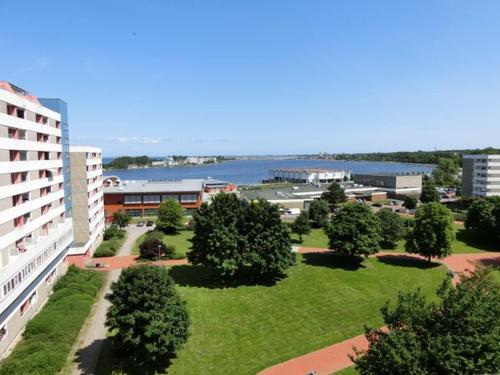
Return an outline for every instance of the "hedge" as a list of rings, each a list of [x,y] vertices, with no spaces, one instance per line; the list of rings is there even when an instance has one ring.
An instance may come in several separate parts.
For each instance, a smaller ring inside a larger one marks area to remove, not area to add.
[[[107,257],[114,256],[119,249],[120,249],[123,244],[125,240],[125,231],[120,230],[119,235],[116,235],[106,240],[103,240],[102,242],[96,250],[92,256],[96,258],[101,257]]]
[[[53,293],[44,307],[27,325],[22,339],[17,345],[9,357],[1,364],[0,375],[22,375],[27,374],[42,375],[59,373],[65,365],[73,345],[85,320],[89,313],[103,283],[103,273],[95,271],[82,270],[74,266],[70,266],[67,273],[56,282]]]

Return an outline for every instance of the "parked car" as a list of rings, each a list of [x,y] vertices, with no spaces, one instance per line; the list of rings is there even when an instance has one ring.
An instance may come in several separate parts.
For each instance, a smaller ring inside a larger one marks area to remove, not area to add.
[[[137,227],[143,227],[145,225],[144,221],[140,221],[137,223]]]
[[[148,226],[149,227],[154,225],[154,222],[152,220],[148,220],[146,224],[146,226]]]

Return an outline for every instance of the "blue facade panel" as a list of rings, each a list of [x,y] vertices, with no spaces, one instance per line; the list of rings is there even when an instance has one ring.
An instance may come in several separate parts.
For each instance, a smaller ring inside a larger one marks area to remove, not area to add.
[[[68,121],[68,116],[67,103],[60,99],[54,98],[38,98],[42,105],[56,112],[60,113],[61,117],[61,129],[62,133],[61,137],[62,147],[63,169],[64,181],[64,192],[65,214],[67,218],[72,218],[72,207],[71,184],[70,159]]]

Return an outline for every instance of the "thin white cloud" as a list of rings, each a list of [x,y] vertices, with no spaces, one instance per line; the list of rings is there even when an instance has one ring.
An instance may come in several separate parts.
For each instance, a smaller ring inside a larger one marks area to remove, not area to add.
[[[125,143],[130,144],[128,143],[145,144],[158,144],[163,143],[162,139],[161,138],[147,137],[119,137],[118,140],[119,143]]]
[[[105,143],[134,144],[142,144],[146,145],[153,144],[182,144],[205,143],[227,143],[230,141],[226,139],[217,139],[195,138],[181,138],[183,137],[175,138],[147,137],[131,136],[125,137],[104,137],[100,138],[94,137],[71,137],[70,140],[72,144],[89,144],[96,143],[100,144]]]

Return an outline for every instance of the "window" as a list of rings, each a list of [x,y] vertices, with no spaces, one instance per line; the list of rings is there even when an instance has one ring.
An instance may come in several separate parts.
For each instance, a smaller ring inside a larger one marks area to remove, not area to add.
[[[181,203],[192,202],[197,202],[197,194],[181,194],[180,199]]]
[[[162,202],[166,200],[172,200],[179,201],[179,195],[175,194],[170,194],[166,195],[162,195]]]
[[[25,111],[23,109],[17,108],[16,109],[16,116],[19,118],[24,119],[25,117]]]
[[[35,304],[37,300],[37,293],[36,291],[31,294],[31,295],[23,304],[20,309],[20,315],[22,316],[29,310],[31,306]]]
[[[125,213],[133,217],[140,217],[142,216],[142,212],[141,209],[127,209],[126,208]]]
[[[159,212],[159,209],[144,209],[144,216],[149,217],[154,217],[158,216]]]
[[[55,279],[55,278],[57,274],[57,270],[55,269],[47,276],[46,280],[47,284],[52,284]]]
[[[127,204],[141,204],[141,195],[125,195],[124,199],[124,203]]]
[[[159,193],[158,195],[152,194],[148,194],[150,195],[144,195],[143,198],[143,203],[146,204],[156,203],[160,203],[160,197]]]
[[[0,342],[4,341],[3,340],[7,335],[7,325],[5,325],[0,328]]]

